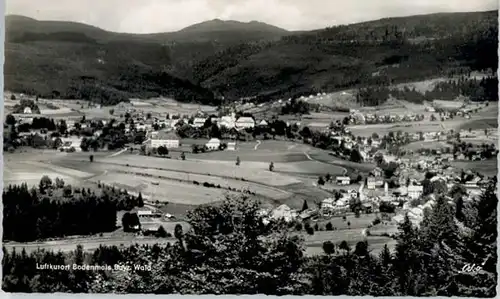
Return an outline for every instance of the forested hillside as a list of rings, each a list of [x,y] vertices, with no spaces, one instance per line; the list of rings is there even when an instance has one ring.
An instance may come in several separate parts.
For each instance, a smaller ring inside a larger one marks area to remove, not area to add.
[[[181,101],[193,101],[216,104],[219,94],[231,99],[264,94],[266,98],[297,95],[302,93],[379,85],[446,75],[458,68],[466,68],[471,70],[496,69],[498,64],[497,51],[497,11],[485,12],[438,14],[386,19],[307,32],[293,33],[259,22],[242,23],[216,20],[194,25],[178,32],[142,35],[113,33],[82,24],[63,22],[42,22],[18,16],[8,16],[6,20],[6,46],[5,81],[6,89],[46,97],[66,97],[86,99],[109,105],[130,97],[171,96]]]
[[[426,210],[420,227],[414,227],[408,217],[400,224],[395,250],[391,253],[387,246],[378,256],[370,253],[370,244],[363,241],[350,245],[345,241],[337,244],[327,241],[323,244],[324,254],[313,257],[303,256],[304,240],[286,231],[285,224],[273,222],[264,226],[258,213],[259,206],[253,201],[243,198],[226,200],[219,206],[203,206],[189,213],[188,218],[193,228],[185,232],[180,225],[171,232],[177,240],[167,246],[133,246],[128,248],[102,247],[88,254],[81,247],[70,253],[39,251],[28,254],[24,251],[8,251],[4,248],[2,289],[7,292],[63,292],[185,294],[218,294],[317,295],[430,296],[495,297],[497,280],[497,215],[496,178],[493,178],[479,200],[463,202],[462,197],[467,191],[459,184],[446,193],[436,192],[436,203],[431,210]],[[82,271],[78,270],[40,270],[35,267],[46,263],[56,265],[104,265],[126,267],[145,266],[151,269]]]

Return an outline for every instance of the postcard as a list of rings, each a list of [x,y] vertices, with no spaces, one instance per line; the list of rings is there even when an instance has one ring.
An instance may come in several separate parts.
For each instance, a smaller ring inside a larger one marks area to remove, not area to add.
[[[340,0],[153,0],[149,1],[117,0],[6,0],[3,113],[3,234],[2,290],[8,293],[48,293],[224,295],[416,296],[497,297],[498,29],[498,2],[493,0],[460,1]]]

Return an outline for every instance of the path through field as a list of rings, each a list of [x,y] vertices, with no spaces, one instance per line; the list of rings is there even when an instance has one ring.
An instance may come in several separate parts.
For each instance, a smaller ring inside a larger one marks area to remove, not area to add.
[[[254,148],[254,150],[257,150],[259,145],[261,144],[261,141],[259,140],[256,141],[257,143]]]

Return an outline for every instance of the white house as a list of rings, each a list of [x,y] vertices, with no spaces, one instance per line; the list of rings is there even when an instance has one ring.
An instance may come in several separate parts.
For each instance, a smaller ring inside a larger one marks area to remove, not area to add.
[[[231,129],[235,127],[235,122],[236,124],[235,118],[232,114],[231,116],[225,116],[221,117],[220,121],[218,123],[219,127],[225,127],[229,129]]]
[[[180,144],[180,138],[173,132],[160,131],[155,134],[151,137],[150,144],[151,148],[157,148],[161,146],[163,146],[170,149],[171,148],[178,148]]]
[[[212,138],[206,143],[206,147],[210,150],[218,150],[220,146],[221,143],[219,139],[217,138]]]
[[[259,126],[263,127],[267,127],[268,126],[268,122],[267,121],[263,119],[263,121],[262,119],[259,123]]]
[[[417,199],[422,195],[423,191],[423,186],[411,185],[407,187],[408,196],[412,199]]]
[[[376,187],[376,179],[373,177],[368,177],[367,180],[367,189],[375,189]]]
[[[249,117],[240,117],[236,122],[236,127],[239,128],[254,128],[255,126],[255,122],[253,118]]]
[[[137,214],[139,218],[150,218],[154,215],[153,214],[151,210],[141,210],[137,211]]]
[[[227,150],[232,151],[236,150],[236,142],[228,142],[227,146]]]
[[[32,114],[32,109],[29,107],[25,107],[23,113],[26,114]]]
[[[342,185],[349,185],[350,183],[350,177],[344,176],[340,177],[336,177],[336,180],[337,184]]]
[[[77,152],[81,152],[82,151],[81,146],[81,140],[82,139],[73,137],[74,138],[61,138],[62,144],[63,145],[59,148],[62,149],[65,151],[70,149],[71,148],[75,148],[73,149]]]
[[[193,122],[192,127],[199,128],[203,127],[205,123],[206,119],[204,118],[195,118]]]

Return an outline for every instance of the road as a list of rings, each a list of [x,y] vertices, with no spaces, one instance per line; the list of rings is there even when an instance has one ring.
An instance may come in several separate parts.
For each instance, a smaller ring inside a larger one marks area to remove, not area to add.
[[[259,140],[256,141],[257,143],[254,148],[254,150],[257,150],[259,145],[261,144],[261,141]]]

